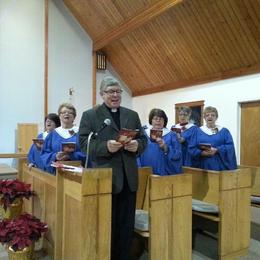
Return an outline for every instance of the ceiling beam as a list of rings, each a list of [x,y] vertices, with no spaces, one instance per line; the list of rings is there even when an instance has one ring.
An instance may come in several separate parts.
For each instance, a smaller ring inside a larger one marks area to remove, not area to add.
[[[248,67],[237,69],[226,71],[204,76],[199,77],[201,78],[196,78],[183,81],[177,81],[172,82],[159,86],[155,86],[152,88],[147,89],[143,90],[133,91],[132,95],[133,97],[138,96],[151,94],[160,92],[164,91],[173,90],[186,87],[191,87],[196,85],[208,83],[220,80],[229,79],[234,77],[238,77],[259,73],[260,71],[260,63]]]
[[[95,40],[93,45],[94,51],[95,51],[99,50],[115,40],[120,38],[139,27],[145,24],[154,18],[158,16],[172,7],[177,4],[182,2],[184,0],[162,0],[160,1],[150,5],[143,10],[138,14],[134,16],[123,22],[108,32],[107,32],[103,34]]]

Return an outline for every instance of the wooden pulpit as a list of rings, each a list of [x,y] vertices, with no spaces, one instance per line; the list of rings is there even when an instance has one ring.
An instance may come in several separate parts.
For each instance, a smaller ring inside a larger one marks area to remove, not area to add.
[[[85,169],[82,175],[77,175],[72,172],[58,170],[56,176],[50,174],[33,167],[30,172],[25,164],[23,167],[22,179],[26,182],[32,184],[32,188],[36,193],[32,200],[25,202],[25,211],[31,213],[48,224],[49,230],[43,242],[43,246],[51,257],[57,260],[80,260],[85,259],[92,260],[101,260],[105,259],[110,260],[111,224],[112,169]]]

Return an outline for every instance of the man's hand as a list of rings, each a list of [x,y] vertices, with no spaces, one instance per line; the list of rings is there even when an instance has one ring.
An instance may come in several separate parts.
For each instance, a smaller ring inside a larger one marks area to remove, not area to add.
[[[135,140],[131,140],[130,142],[124,145],[124,149],[130,152],[136,152],[138,148],[138,142]]]
[[[108,140],[107,142],[107,146],[108,150],[110,153],[114,153],[118,151],[123,145],[120,143],[114,140]]]
[[[70,159],[68,158],[70,158],[68,154],[63,152],[58,152],[56,155],[56,160],[59,161],[65,161]]]

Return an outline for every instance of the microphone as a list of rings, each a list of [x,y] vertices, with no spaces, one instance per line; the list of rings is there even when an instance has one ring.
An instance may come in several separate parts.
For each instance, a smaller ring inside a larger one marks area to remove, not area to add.
[[[85,167],[86,169],[89,161],[89,155],[90,141],[93,135],[94,135],[94,137],[98,135],[102,130],[111,124],[111,120],[108,118],[106,118],[102,124],[99,129],[95,134],[95,132],[91,132],[88,137],[87,144],[87,151],[86,158]]]
[[[99,129],[95,134],[96,137],[104,128],[105,128],[110,125],[111,125],[111,120],[108,118],[106,118],[102,124]]]

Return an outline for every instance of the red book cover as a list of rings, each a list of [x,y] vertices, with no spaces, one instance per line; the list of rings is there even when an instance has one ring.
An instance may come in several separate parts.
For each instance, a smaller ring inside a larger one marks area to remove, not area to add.
[[[171,131],[172,131],[176,133],[181,133],[181,128],[173,127],[171,127]]]
[[[66,153],[73,153],[75,151],[76,147],[76,143],[74,142],[63,142],[62,145],[62,151]]]
[[[199,146],[200,149],[203,150],[210,150],[211,148],[211,144],[209,143],[200,143]]]
[[[151,129],[150,132],[150,137],[151,141],[155,142],[157,138],[161,138],[163,133],[163,131],[161,130]]]
[[[40,138],[35,138],[33,139],[32,139],[35,146],[36,144],[37,149],[41,150],[43,146],[44,142],[44,139]]]
[[[135,139],[136,136],[139,131],[140,130],[135,130],[123,128],[123,129],[120,130],[117,138],[116,141],[121,143],[124,144],[128,143],[132,140]]]

